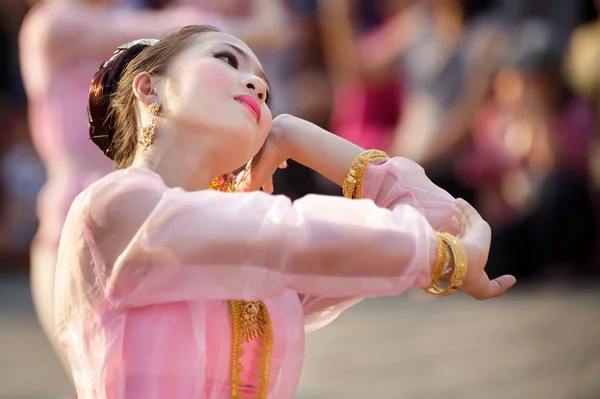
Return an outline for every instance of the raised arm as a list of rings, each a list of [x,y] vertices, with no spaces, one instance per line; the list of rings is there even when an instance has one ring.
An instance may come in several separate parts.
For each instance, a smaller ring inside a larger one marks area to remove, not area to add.
[[[401,205],[408,205],[423,215],[435,231],[444,231],[456,235],[458,231],[458,223],[454,216],[453,207],[456,201],[451,195],[431,182],[427,177],[422,167],[408,159],[399,157],[372,163],[366,169],[363,190],[363,198],[372,200],[378,207],[392,209]],[[348,171],[348,166],[363,149],[311,123],[289,115],[280,115],[275,121],[271,134],[276,146],[285,148],[284,153],[341,185]],[[312,295],[301,296],[307,330],[312,331],[324,326],[335,319],[343,311],[359,302],[362,298],[334,297],[330,294],[323,297]],[[256,169],[256,174],[266,176],[281,161],[276,158],[270,162],[266,156]],[[260,182],[264,177],[254,175]]]
[[[425,216],[432,228],[459,236],[466,250],[469,261],[469,267],[463,288],[464,292],[478,299],[488,298],[500,295],[514,283],[513,278],[504,276],[491,282],[484,271],[491,233],[489,227],[476,211],[463,201],[453,199],[448,193],[436,186],[428,179],[420,166],[406,158],[394,158],[371,163],[366,169],[363,187],[363,198],[368,198],[374,201],[373,205],[394,209],[407,206]],[[348,172],[348,166],[363,149],[304,120],[288,115],[280,115],[274,120],[272,129],[259,162],[255,165],[243,188],[247,190],[253,190],[268,182],[269,178],[285,158],[290,158],[312,169],[341,186]],[[312,298],[305,297],[305,310],[318,311],[319,304],[313,303]],[[335,315],[330,306],[325,310],[327,319],[334,319]],[[347,299],[337,297],[346,306],[350,303]],[[467,230],[469,239],[465,240]],[[461,205],[468,211],[462,211]],[[470,216],[464,217],[465,212]],[[332,300],[325,303],[332,304]]]
[[[287,198],[258,192],[248,193],[192,192],[166,188],[158,176],[144,170],[135,169],[125,172],[117,172],[91,187],[87,195],[79,198],[72,212],[82,213],[84,218],[70,218],[84,224],[82,228],[105,294],[115,306],[142,306],[152,303],[196,299],[261,299],[277,295],[287,288],[308,295],[339,297],[369,297],[399,294],[413,285],[426,286],[430,283],[430,269],[435,260],[437,239],[427,220],[411,206],[400,205],[391,210],[379,208],[371,201],[353,201],[334,197],[308,196],[292,204]]]
[[[134,10],[122,8],[108,8],[101,5],[91,5],[77,1],[67,2],[51,2],[34,8],[27,20],[26,26],[32,38],[39,38],[41,47],[45,48],[55,62],[71,62],[75,59],[80,60],[90,57],[97,58],[99,54],[108,57],[120,44],[141,38],[159,38],[175,30],[188,25],[209,24],[233,34],[245,41],[251,46],[273,48],[283,43],[286,35],[276,34],[286,23],[286,11],[280,1],[262,0],[254,0],[252,4],[252,12],[249,17],[236,19],[226,18],[214,13],[206,12],[195,6],[182,5],[160,10]]]
[[[349,165],[364,149],[307,121],[293,116],[284,114],[274,119],[270,135],[260,160],[253,169],[247,184],[249,190],[257,189],[264,184],[285,158],[290,158],[316,171],[336,184],[341,186],[348,172]],[[435,230],[457,234],[456,222],[453,217],[453,207],[455,200],[449,193],[437,186],[428,178],[420,165],[406,158],[397,157],[391,159],[374,162],[368,165],[366,169],[363,190],[363,198],[373,200],[377,206],[390,209],[398,205],[404,204],[412,206],[424,215]]]
[[[195,7],[185,6],[157,11],[145,11],[114,8],[110,9],[102,5],[92,5],[77,1],[68,2],[47,2],[34,7],[24,21],[21,33],[21,45],[33,46],[39,51],[43,51],[53,63],[70,63],[85,60],[107,59],[118,46],[126,42],[141,38],[157,38],[174,30],[190,24],[220,24],[220,20],[213,15],[202,12]]]

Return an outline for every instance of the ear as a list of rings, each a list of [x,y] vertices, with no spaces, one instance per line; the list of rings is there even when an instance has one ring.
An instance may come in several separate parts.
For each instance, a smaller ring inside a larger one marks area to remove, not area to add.
[[[133,81],[133,92],[137,99],[141,102],[147,106],[153,103],[158,103],[159,99],[154,90],[153,84],[152,77],[148,72],[142,72],[135,77]]]

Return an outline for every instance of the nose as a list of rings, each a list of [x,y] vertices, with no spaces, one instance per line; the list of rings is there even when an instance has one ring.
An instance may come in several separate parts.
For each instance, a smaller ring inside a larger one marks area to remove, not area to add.
[[[246,88],[250,90],[252,95],[256,97],[261,104],[266,100],[266,96],[267,88],[265,82],[257,76],[252,76],[246,80],[245,84]]]

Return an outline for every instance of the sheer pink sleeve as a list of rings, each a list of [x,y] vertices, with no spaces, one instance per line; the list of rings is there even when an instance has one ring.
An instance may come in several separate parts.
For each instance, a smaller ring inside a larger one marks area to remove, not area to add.
[[[391,209],[403,204],[411,206],[424,215],[432,227],[436,230],[457,234],[457,223],[453,215],[454,198],[444,190],[432,183],[426,175],[422,167],[409,159],[397,157],[384,161],[372,163],[366,169],[363,187],[363,198],[373,200],[377,206],[384,208]],[[306,330],[310,332],[318,329],[328,324],[340,315],[343,311],[360,302],[363,298],[342,298],[318,297],[311,295],[305,295],[300,297],[303,305]]]
[[[436,237],[427,220],[414,208],[404,205],[394,206],[391,210],[380,208],[370,201],[311,195],[292,203],[284,196],[273,196],[260,192],[251,193],[191,192],[166,188],[157,175],[145,170],[131,169],[114,173],[93,185],[76,203],[74,212],[81,213],[83,236],[90,251],[104,295],[116,306],[142,306],[154,303],[199,299],[241,299],[254,300],[275,296],[289,288],[302,294],[324,297],[373,297],[399,294],[414,285],[425,286],[430,282],[430,269],[436,255]]]
[[[453,206],[456,200],[448,192],[437,186],[427,177],[422,167],[408,158],[396,157],[385,161],[372,163],[366,169],[363,187],[363,198],[371,199],[380,207],[391,209],[399,204],[409,205],[415,208],[425,216],[433,228],[437,231],[442,231],[454,234],[458,234],[458,224],[453,215]]]

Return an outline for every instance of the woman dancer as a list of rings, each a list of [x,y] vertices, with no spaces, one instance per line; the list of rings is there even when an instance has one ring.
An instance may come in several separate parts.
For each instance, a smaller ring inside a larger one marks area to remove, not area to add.
[[[86,106],[90,77],[112,52],[125,38],[154,37],[189,24],[209,23],[222,27],[231,24],[233,31],[257,46],[271,48],[281,45],[281,35],[275,34],[284,22],[282,7],[278,1],[254,0],[252,14],[243,20],[233,22],[189,5],[160,10],[143,10],[144,5],[138,1],[130,0],[118,3],[51,0],[36,4],[25,19],[20,33],[21,69],[28,97],[30,126],[35,146],[47,170],[47,181],[38,198],[39,228],[31,248],[31,277],[33,298],[40,323],[63,365],[68,368],[68,362],[54,336],[54,275],[60,233],[69,208],[75,196],[91,183],[112,170],[111,164],[82,133],[87,130]]]
[[[403,158],[389,159],[380,151],[366,151],[307,122],[285,115],[271,122],[270,89],[257,58],[244,42],[208,27],[188,27],[158,42],[145,40],[123,45],[93,78],[89,104],[91,138],[121,169],[95,182],[74,200],[61,239],[56,282],[57,333],[67,352],[80,398],[294,398],[303,360],[305,330],[323,326],[359,298],[399,294],[415,284],[436,295],[447,295],[459,288],[479,300],[503,294],[516,280],[508,275],[491,282],[483,271],[490,243],[490,228],[469,204],[454,199],[428,181],[419,165]],[[290,157],[342,185],[346,198],[309,196],[295,202],[255,190],[267,184],[276,167]],[[254,158],[235,182],[227,174]],[[451,281],[448,288],[439,287],[441,279]],[[458,233],[460,240],[439,230]]]

